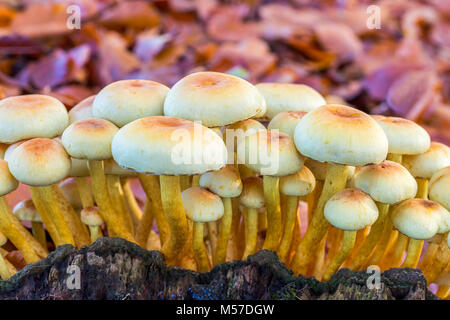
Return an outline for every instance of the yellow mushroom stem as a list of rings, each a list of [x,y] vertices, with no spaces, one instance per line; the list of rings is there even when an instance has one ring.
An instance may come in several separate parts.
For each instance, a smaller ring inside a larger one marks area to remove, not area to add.
[[[128,211],[121,182],[120,184],[120,177],[116,175],[106,175],[106,180],[108,193],[110,197],[111,202],[122,223],[125,227],[129,233],[134,234],[134,227],[132,219]]]
[[[450,249],[448,248],[447,239],[448,233],[446,233],[442,239],[437,250],[433,262],[423,267],[422,271],[427,280],[428,283],[433,283],[444,270],[447,266],[450,260]]]
[[[42,197],[37,187],[30,186],[29,188],[32,199],[39,214],[48,232],[56,247],[63,245],[57,229],[53,221]]]
[[[310,223],[307,230],[298,247],[292,262],[291,268],[295,274],[306,274],[309,265],[313,257],[310,253],[315,251],[320,242],[323,238],[328,230],[329,224],[324,215],[324,207],[326,202],[336,193],[344,189],[346,185],[348,173],[348,166],[328,163],[327,173],[322,192],[316,206]]]
[[[159,176],[142,174],[139,173],[138,176],[140,182],[145,192],[150,206],[151,212],[156,222],[160,239],[161,246],[162,248],[169,238],[170,230],[168,221],[165,214],[162,202],[161,195],[161,191],[159,179]],[[150,228],[149,223],[149,217],[145,218],[143,217],[141,221],[142,226],[138,226],[138,228]],[[143,214],[151,214],[145,212]]]
[[[28,242],[26,238],[16,227],[11,218],[13,215],[7,203],[2,195],[0,198],[0,229],[4,234],[14,245],[21,253],[27,263],[32,263],[41,260],[39,256],[35,251],[32,245]]]
[[[328,230],[329,242],[329,246],[323,266],[321,273],[322,274],[324,273],[327,267],[335,256],[337,255],[342,244],[344,232],[343,230],[334,227],[330,227],[329,232]],[[356,240],[358,237],[358,231],[357,233]],[[350,258],[351,256],[351,252],[349,256]],[[357,243],[356,241],[355,239],[355,243]],[[352,252],[354,251],[353,249]]]
[[[232,204],[232,218],[230,236],[230,241],[229,239],[230,244],[227,250],[227,257],[229,253],[230,260],[235,260],[240,259],[242,255],[239,254],[242,244],[239,240],[239,231],[241,220],[241,212],[239,208],[239,198],[234,198],[231,200]],[[225,203],[224,206],[225,208]]]
[[[281,235],[283,235],[285,231],[286,221],[286,215],[287,205],[288,199],[287,201],[288,196],[280,192],[279,197],[280,195],[280,204],[281,222]],[[280,244],[281,246],[281,242],[280,240]]]
[[[226,261],[226,257],[228,245],[229,240],[231,236],[232,227],[233,223],[233,217],[232,198],[223,197],[222,200],[224,207],[224,214],[220,220],[220,224],[215,253],[214,258],[214,265],[221,264]]]
[[[193,188],[195,186],[199,186],[200,176],[201,175],[193,175],[192,178],[192,184]]]
[[[278,251],[278,256],[281,261],[285,263],[287,262],[288,255],[292,240],[295,225],[295,221],[297,217],[298,207],[298,196],[286,196],[286,205],[284,230],[281,241]]]
[[[246,260],[248,256],[256,252],[257,244],[258,216],[258,212],[256,208],[247,208],[244,218],[245,230],[245,247],[243,255],[242,260]]]
[[[90,238],[88,230],[84,224],[82,223],[80,218],[70,203],[65,197],[58,185],[54,183],[50,188],[54,195],[58,206],[62,213],[71,233],[72,233],[75,243],[78,248],[81,248],[82,246],[90,244]]]
[[[263,176],[263,187],[266,210],[267,210],[268,224],[268,228],[266,233],[266,237],[263,245],[263,249],[274,251],[278,248],[281,236],[281,212],[280,205],[279,182],[279,177],[269,176]]]
[[[126,178],[122,178],[121,181],[126,203],[133,221],[133,224],[136,231],[138,229],[137,228],[141,219],[142,219],[143,213],[139,206],[135,196],[131,188],[130,181]]]
[[[212,260],[210,261],[214,261],[214,256],[217,249],[218,233],[218,226],[217,221],[213,221],[211,222],[207,222],[206,225],[207,238],[208,238],[210,245]]]
[[[193,244],[192,244],[194,252],[194,257],[197,264],[197,272],[208,272],[211,268],[208,256],[206,250],[204,242],[204,224],[201,222],[194,222],[193,233]]]
[[[388,160],[401,164],[402,162],[402,154],[389,153],[387,156],[387,160]]]
[[[89,160],[89,169],[91,174],[92,184],[92,188],[95,200],[100,211],[100,213],[108,228],[108,230],[113,231],[114,234],[127,240],[133,242],[135,242],[133,235],[129,232],[121,222],[120,218],[119,218],[111,204],[106,183],[106,177],[104,173],[104,165],[103,161],[99,160]]]
[[[321,241],[319,245],[314,254],[314,258],[309,267],[307,274],[307,276],[313,276],[317,279],[320,279],[325,265],[325,260],[326,244],[327,236],[325,236]]]
[[[45,250],[47,250],[47,245],[46,234],[42,223],[40,222],[34,222],[33,220],[32,225],[32,234],[34,238],[38,241]]]
[[[11,275],[10,271],[2,254],[0,254],[0,275],[1,279],[5,280],[9,278]]]
[[[94,206],[94,200],[92,195],[91,186],[87,177],[75,177],[77,188],[81,201],[83,208]]]
[[[389,205],[384,203],[376,202],[378,208],[379,214],[377,221],[371,226],[370,232],[361,247],[352,259],[348,264],[347,267],[352,270],[358,270],[362,267],[373,251],[375,247],[380,239],[386,226],[389,222],[388,215],[389,209]]]
[[[76,247],[74,237],[64,217],[64,215],[59,205],[56,197],[51,186],[42,186],[38,188],[40,193],[43,199],[52,219],[54,222],[61,240],[62,244],[70,244]]]
[[[190,187],[191,187],[191,176],[187,175],[185,175],[180,177],[180,186],[182,192]]]
[[[397,240],[392,250],[387,256],[382,259],[381,265],[384,271],[385,270],[391,268],[397,268],[400,266],[403,259],[404,254],[408,246],[409,242],[409,238],[401,233],[399,231],[398,233]]]
[[[301,223],[299,214],[296,218],[294,227],[294,231],[293,238],[291,242],[291,245],[287,259],[286,265],[289,266],[292,260],[296,250],[301,240],[301,230],[300,225]],[[264,216],[264,214],[260,214],[259,217]]]
[[[181,196],[180,181],[179,176],[169,176],[161,175],[160,178],[161,194],[162,206],[164,210],[170,230],[169,239],[163,244],[162,251],[170,265],[181,252],[188,238],[188,227]]]
[[[324,185],[322,180],[318,180],[316,181],[316,185],[315,187],[311,193],[307,195],[306,199],[308,210],[308,223],[309,225],[312,219],[313,213],[318,202],[318,201],[323,189],[323,185]]]
[[[417,186],[417,191],[416,198],[424,199],[427,200],[428,198],[428,179],[416,178]]]
[[[136,231],[136,240],[139,245],[144,248],[146,247],[148,239],[149,236],[153,225],[154,217],[151,202],[148,198],[144,206],[144,212]],[[162,245],[161,241],[159,245]]]
[[[436,291],[436,296],[442,299],[446,299],[449,293],[449,291],[450,287],[445,285],[440,285],[438,288],[437,293]]]
[[[403,268],[416,268],[417,265],[419,260],[423,245],[423,240],[419,240],[410,238],[408,246],[406,258],[405,259],[401,266]]]
[[[364,269],[371,265],[378,265],[378,264],[381,260],[386,250],[389,246],[389,242],[391,241],[391,233],[393,229],[393,225],[388,212],[388,217],[380,240],[377,244],[375,248],[370,256],[364,265]]]
[[[349,255],[354,247],[356,238],[356,231],[344,231],[343,239],[341,247],[339,251],[333,258],[330,262],[326,269],[323,277],[323,281],[329,281],[332,275],[337,272],[339,268]]]
[[[94,243],[98,238],[103,237],[103,234],[100,227],[98,226],[89,226],[90,236],[91,238],[91,242]]]

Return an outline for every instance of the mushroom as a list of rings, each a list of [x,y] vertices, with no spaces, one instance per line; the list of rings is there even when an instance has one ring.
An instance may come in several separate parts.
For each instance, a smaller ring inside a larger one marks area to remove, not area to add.
[[[279,113],[272,118],[268,125],[268,129],[271,130],[277,129],[281,132],[286,134],[293,138],[295,130],[295,128],[300,120],[300,119],[304,117],[307,113],[303,111],[284,111]]]
[[[96,96],[95,95],[91,95],[81,101],[72,108],[69,110],[68,114],[69,120],[69,124],[71,124],[79,120],[81,120],[94,117],[92,113],[92,107],[94,100]]]
[[[326,267],[323,277],[323,281],[329,281],[331,277],[339,268],[351,252],[355,244],[356,235],[356,231],[363,229],[373,224],[378,217],[378,210],[376,205],[372,199],[365,193],[357,189],[344,189],[331,197],[325,205],[324,210],[325,219],[331,224],[337,228],[344,230],[342,244],[340,250],[332,259]]]
[[[4,255],[0,253],[0,275],[1,279],[5,280],[9,278],[12,274],[11,274],[8,266],[3,256]],[[0,247],[4,245],[8,240],[4,234],[0,230]]]
[[[376,202],[379,213],[379,218],[371,227],[370,232],[361,247],[348,263],[347,267],[352,270],[359,270],[365,263],[375,248],[380,249],[377,253],[377,258],[381,258],[389,237],[384,237],[384,242],[379,240],[383,238],[383,233],[389,233],[392,229],[392,225],[389,218],[389,206],[414,197],[417,191],[417,185],[414,178],[403,166],[396,162],[385,160],[378,164],[365,166],[358,171],[353,178],[355,187],[370,195]]]
[[[42,224],[42,219],[41,219],[37,210],[32,200],[28,198],[27,200],[23,200],[17,203],[13,210],[13,214],[21,221],[27,221],[31,222],[32,226],[32,233],[35,238],[42,246],[47,251],[47,245],[46,234]]]
[[[102,217],[105,221],[109,231],[118,236],[130,241],[135,242],[134,237],[131,231],[127,228],[122,216],[118,214],[111,204],[108,192],[104,170],[104,162],[102,161],[112,157],[111,148],[111,142],[118,129],[113,123],[103,119],[89,118],[82,120],[76,121],[66,128],[61,137],[62,143],[64,147],[71,157],[78,159],[87,159],[91,177],[92,189],[95,200],[100,210]]]
[[[73,178],[67,178],[59,183],[59,187],[64,196],[69,202],[74,209],[78,212],[82,211],[81,210],[84,206],[81,199],[81,194],[79,193],[78,188],[77,181]],[[88,186],[89,187],[88,192],[90,188],[90,183]]]
[[[293,139],[286,134],[275,131],[259,131],[246,137],[243,144],[238,144],[238,161],[246,166],[255,172],[263,175],[263,186],[268,219],[268,227],[263,248],[268,250],[277,251],[282,233],[279,185],[279,177],[289,175],[298,172],[304,164],[304,157],[296,150]]]
[[[239,196],[242,191],[242,182],[240,178],[239,173],[236,168],[230,165],[228,165],[218,171],[207,172],[201,175],[199,183],[201,187],[206,188],[222,198],[222,200],[224,207],[224,213],[222,218],[220,221],[220,225],[216,249],[214,256],[214,265],[225,263],[228,241],[231,233],[232,217],[232,203],[231,199]]]
[[[81,221],[89,227],[91,239],[91,243],[94,243],[98,238],[103,236],[102,232],[100,227],[104,222],[101,216],[100,212],[98,208],[93,206],[94,207],[87,207],[82,209],[80,214],[81,218]]]
[[[373,163],[379,163],[385,159],[388,151],[388,142],[386,136],[380,126],[368,115],[356,109],[341,105],[324,105],[310,112],[299,121],[294,134],[294,141],[299,152],[305,156],[321,162],[328,162],[327,173],[322,192],[314,211],[311,222],[298,247],[291,266],[295,273],[305,274],[311,261],[310,252],[314,252],[327,232],[329,224],[324,217],[323,210],[325,203],[336,193],[345,188],[348,176],[348,166],[362,166]],[[364,141],[359,137],[364,134]]]
[[[407,251],[407,255],[401,267],[408,268],[415,268],[419,260],[423,245],[423,240],[433,237],[439,230],[442,215],[445,209],[437,203],[427,200],[417,198],[406,200],[395,207],[392,213],[392,221],[395,228],[404,235],[410,237]]]
[[[261,178],[257,177],[248,177],[243,180],[243,189],[239,199],[240,204],[246,208],[244,215],[245,233],[245,246],[242,259],[247,259],[248,255],[255,253],[257,248],[258,217],[258,209],[264,207],[264,202],[263,182]]]
[[[22,254],[26,262],[30,263],[38,261],[40,258],[33,245],[25,235],[27,232],[19,222],[19,225],[15,224],[11,218],[14,217],[5,199],[4,195],[5,195],[15,190],[18,186],[18,182],[11,174],[8,167],[8,163],[4,160],[0,160],[0,229],[6,236],[19,250]],[[23,228],[23,231],[19,228]]]
[[[54,223],[59,236],[54,240],[56,246],[63,244],[71,244],[75,247],[75,241],[67,220],[65,219],[63,211],[59,205],[57,197],[52,186],[67,176],[69,172],[71,163],[69,157],[60,143],[50,139],[44,138],[34,138],[23,143],[13,150],[11,154],[8,158],[8,165],[13,176],[19,181],[30,186],[32,197],[37,192],[44,202],[50,217],[46,216],[46,212],[38,211],[45,225]],[[51,219],[53,222],[46,222]],[[35,206],[39,209],[38,205]]]
[[[136,171],[141,174],[160,175],[161,202],[170,228],[170,235],[168,240],[163,243],[162,251],[170,265],[175,263],[188,238],[188,227],[181,199],[180,175],[194,175],[213,170],[218,170],[225,166],[227,155],[226,148],[221,138],[211,130],[197,123],[181,119],[169,117],[154,116],[136,120],[121,128],[114,138],[112,144],[112,153],[115,160],[121,167]]]
[[[303,111],[308,112],[326,104],[325,99],[314,89],[306,85],[301,84],[279,83],[260,83],[255,86],[263,96],[267,104],[267,110],[264,116],[269,119],[273,119],[278,114],[283,111]]]
[[[278,256],[281,261],[286,263],[291,245],[295,223],[297,217],[299,197],[309,194],[315,187],[315,179],[311,171],[304,165],[297,173],[281,177],[280,180],[280,193],[287,195],[287,199],[285,224],[283,230],[284,230],[278,252]]]
[[[197,272],[207,272],[212,268],[208,257],[204,243],[204,223],[220,220],[224,213],[224,206],[220,197],[200,187],[191,187],[181,192],[182,201],[187,217],[194,222],[193,231],[193,247],[195,260],[197,264]]]

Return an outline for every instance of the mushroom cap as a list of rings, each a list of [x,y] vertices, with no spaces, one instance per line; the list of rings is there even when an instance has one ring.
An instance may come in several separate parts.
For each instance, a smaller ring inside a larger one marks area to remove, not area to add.
[[[388,117],[379,115],[372,116],[375,120],[383,129],[388,139],[389,145],[389,153],[400,154],[408,154],[408,155],[424,153],[430,148],[430,136],[424,129],[413,121],[397,117]]]
[[[131,177],[136,176],[136,172],[122,168],[117,163],[113,158],[109,158],[111,159],[104,160],[104,171],[106,175],[116,175],[122,177]]]
[[[100,212],[98,208],[94,206],[90,206],[92,207],[87,207],[82,209],[80,213],[80,218],[82,222],[86,225],[93,227],[97,227],[102,225],[104,222],[101,216]]]
[[[60,143],[54,140],[45,138],[35,138],[24,142],[14,149],[8,159],[9,168],[13,176],[19,181],[28,185],[35,186],[45,186],[53,184],[67,177],[70,171],[71,163],[70,158]]]
[[[386,158],[388,149],[388,140],[382,129],[373,118],[363,112],[348,106],[340,105],[324,105],[310,112],[300,120],[295,130],[294,139],[296,146],[300,153],[308,157],[318,161],[357,166],[381,162]]]
[[[143,173],[163,175],[184,175],[201,174],[208,171],[218,170],[225,166],[227,158],[227,150],[223,141],[215,132],[199,124],[186,120],[171,117],[155,116],[136,120],[122,127],[115,136],[112,143],[112,153],[115,160],[121,167]]]
[[[421,154],[415,155],[409,155],[403,156],[402,164],[409,170],[414,177],[419,178],[424,178],[429,179],[437,171],[441,169],[450,165],[450,148],[445,145],[441,143],[435,142],[431,142],[430,147],[426,152]]]
[[[310,169],[314,176],[316,180],[320,180],[323,181],[326,179],[327,169],[327,163],[321,162],[308,158],[307,157],[304,164]],[[353,166],[348,166],[349,171],[348,175],[350,180],[350,178],[355,174],[355,167]]]
[[[88,97],[81,101],[76,105],[68,112],[69,120],[69,124],[71,124],[77,121],[86,119],[90,118],[94,118],[92,111],[92,105],[96,95],[92,95]]]
[[[374,201],[365,193],[357,189],[344,189],[336,194],[327,201],[324,208],[324,214],[329,223],[337,228],[348,231],[354,231],[363,229],[373,224],[378,219],[378,209]]]
[[[313,174],[305,165],[297,173],[281,177],[280,182],[279,188],[280,192],[286,195],[291,196],[304,196],[310,193],[314,189],[315,185],[315,179]]]
[[[238,161],[254,171],[264,175],[277,176],[282,176],[292,174],[300,170],[304,163],[305,158],[298,152],[291,137],[283,133],[275,131],[260,131],[246,137],[243,143],[238,144],[237,155]]]
[[[8,144],[0,143],[0,159],[4,159],[4,157],[5,153],[9,146]]]
[[[26,199],[28,200],[23,200],[17,203],[14,208],[12,212],[19,220],[24,221],[38,222],[42,222],[42,220],[32,200],[30,199]]]
[[[256,87],[262,95],[263,95],[267,105],[267,110],[265,116],[270,119],[274,118],[279,113],[286,110],[303,111],[308,112],[326,104],[325,100],[317,91],[310,87],[302,84],[274,83],[261,83],[256,85]]]
[[[233,142],[235,152],[237,149],[237,145],[244,142],[246,136],[250,135],[259,131],[267,131],[266,127],[260,122],[256,120],[252,119],[246,119],[248,120],[243,120],[229,125],[223,128],[223,139],[226,143],[227,147],[232,145]]]
[[[385,160],[378,164],[361,167],[355,175],[354,180],[355,187],[363,191],[371,196],[375,200],[382,203],[395,204],[414,197],[417,192],[417,183],[413,176],[409,172],[406,168],[399,164],[388,160]]]
[[[64,105],[58,100],[50,96],[34,94],[29,95],[15,96],[6,98],[0,101],[0,142],[7,143],[13,143],[20,140],[29,139],[38,137],[47,138],[52,138],[61,134],[68,124],[68,114]]]
[[[8,147],[5,151],[3,159],[7,161],[9,161],[9,157],[15,149],[27,140],[22,140],[17,142],[16,142],[8,146]]]
[[[429,182],[429,198],[433,201],[437,202],[443,206],[448,210],[450,210],[450,166],[441,169],[435,172],[432,176]]]
[[[105,87],[99,92],[95,98],[92,109],[94,117],[106,119],[110,121],[119,127],[121,127],[132,121],[145,117],[163,115],[163,111],[164,101],[169,90],[165,85],[149,80],[121,80],[110,84]]]
[[[245,80],[238,77],[227,74],[214,72],[198,72],[189,75],[178,81],[171,89],[167,95],[164,105],[164,115],[174,117],[195,121],[201,121],[202,125],[209,127],[222,126],[250,118],[264,115],[266,109],[266,105],[263,97],[254,86]]]
[[[263,180],[259,177],[248,177],[243,180],[243,189],[239,199],[240,204],[247,208],[253,208],[258,209],[264,207],[265,203],[264,193],[263,188]]]
[[[300,119],[304,117],[307,113],[303,111],[284,111],[279,113],[275,116],[272,119],[269,123],[268,128],[270,130],[277,129],[282,132],[294,138],[295,129]]]
[[[5,236],[3,232],[0,231],[0,246],[3,246],[8,240],[6,236]]]
[[[15,190],[18,186],[18,182],[11,173],[9,169],[9,166],[7,161],[0,159],[0,196],[1,196],[5,195]]]
[[[432,201],[421,199],[409,199],[397,205],[392,212],[392,220],[395,228],[408,237],[415,239],[423,240],[431,238],[438,232],[441,221],[442,213],[445,209],[437,203]]]
[[[206,188],[210,190],[221,197],[232,198],[237,197],[241,194],[242,190],[242,182],[238,171],[233,165],[228,165],[217,171],[213,171],[202,174],[200,178],[199,183],[201,187]]]
[[[190,220],[196,222],[210,222],[219,220],[223,216],[224,212],[224,208],[223,203],[220,197],[214,194],[203,188],[199,187],[190,187],[181,193],[183,205],[187,216]]]
[[[71,157],[79,159],[98,160],[104,160],[112,158],[111,145],[114,135],[118,132],[118,128],[112,123],[103,119],[90,118],[77,121],[67,127],[62,136],[62,144]]]
[[[70,203],[75,210],[80,209],[83,207],[76,181],[74,178],[68,178],[63,181],[59,183],[59,187],[64,196]]]

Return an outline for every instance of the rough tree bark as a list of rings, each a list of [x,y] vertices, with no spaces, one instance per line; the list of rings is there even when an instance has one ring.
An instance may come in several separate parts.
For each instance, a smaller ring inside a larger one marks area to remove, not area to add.
[[[175,267],[167,269],[162,254],[156,251],[147,251],[131,243],[119,238],[101,238],[92,245],[83,247],[79,250],[69,245],[62,246],[52,253],[47,258],[27,266],[7,281],[0,281],[0,299],[285,299],[420,299],[437,299],[427,288],[426,280],[418,269],[392,269],[381,274],[381,285],[379,289],[368,289],[366,282],[370,275],[365,272],[353,272],[346,269],[341,270],[327,283],[320,283],[315,278],[295,277],[278,259],[275,253],[261,250],[246,261],[236,261],[219,265],[210,272],[202,274]],[[75,284],[73,274],[79,269],[80,281],[80,289],[71,289]]]

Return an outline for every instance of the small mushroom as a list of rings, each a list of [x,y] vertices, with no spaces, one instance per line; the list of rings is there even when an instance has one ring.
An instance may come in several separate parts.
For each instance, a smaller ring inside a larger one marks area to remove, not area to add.
[[[197,270],[200,272],[208,272],[211,268],[211,264],[208,258],[204,242],[204,223],[220,220],[224,213],[224,207],[220,197],[200,187],[192,187],[183,191],[181,194],[183,204],[187,217],[194,222],[193,231],[193,247],[195,260],[197,264]]]
[[[27,200],[23,200],[17,203],[13,210],[13,214],[21,221],[27,221],[31,222],[32,226],[32,234],[39,242],[46,251],[47,245],[46,234],[43,226],[42,221],[36,208],[32,200],[28,198]]]
[[[100,226],[104,223],[104,221],[101,216],[99,209],[96,207],[87,207],[82,209],[80,214],[81,218],[81,221],[89,227],[91,239],[91,243],[94,243],[98,238],[103,236]]]
[[[328,222],[337,228],[344,230],[343,238],[341,247],[339,251],[332,259],[326,267],[323,277],[323,281],[329,281],[331,277],[339,268],[349,255],[354,247],[356,238],[356,231],[363,229],[373,224],[378,219],[378,209],[374,201],[368,195],[361,191],[356,189],[344,189],[333,196],[326,202],[324,209],[324,215]]]

